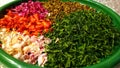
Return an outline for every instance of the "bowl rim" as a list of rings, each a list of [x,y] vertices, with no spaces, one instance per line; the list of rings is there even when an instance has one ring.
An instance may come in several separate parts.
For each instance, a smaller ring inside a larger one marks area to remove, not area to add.
[[[108,7],[102,4],[92,0],[67,0],[70,1],[74,2],[72,1],[80,2],[81,3],[89,6],[96,9],[96,10],[105,12],[107,14],[111,17],[113,22],[114,22],[114,24],[116,27],[117,28],[120,30],[120,25],[119,27],[120,23],[120,16],[114,11]],[[88,66],[84,67],[87,68],[113,68],[119,61],[120,63],[120,48],[117,48],[116,52],[110,56],[111,57],[106,58],[100,62],[100,63]],[[0,12],[9,6],[11,6],[13,4],[18,3],[23,1],[21,0],[16,0],[12,1],[0,7]],[[36,68],[35,66],[34,68]]]

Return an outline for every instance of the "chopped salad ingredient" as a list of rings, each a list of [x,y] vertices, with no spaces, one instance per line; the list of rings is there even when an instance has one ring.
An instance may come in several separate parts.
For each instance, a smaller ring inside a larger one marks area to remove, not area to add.
[[[119,45],[120,37],[120,31],[114,28],[111,18],[107,15],[102,12],[90,11],[77,11],[79,12],[74,12],[67,16],[65,16],[61,21],[58,17],[58,19],[54,25],[53,23],[52,29],[53,27],[53,32],[48,33],[47,32],[46,37],[49,37],[52,41],[47,48],[48,57],[48,61],[45,65],[46,67],[59,68],[67,68],[82,67],[99,63],[102,58],[106,58],[107,56],[112,54],[112,51],[116,45]]]
[[[14,31],[9,31],[5,28],[1,28],[0,31],[0,39],[2,43],[1,48],[5,50],[3,51],[5,51],[12,56],[27,63],[34,64],[36,64],[38,61],[38,63],[40,66],[44,66],[44,65],[47,61],[47,54],[45,52],[45,46],[49,44],[51,41],[49,38],[46,38],[42,35],[38,37],[36,36],[31,36],[31,37],[27,35],[24,35],[18,32]]]
[[[56,22],[54,21],[58,18],[62,18],[61,19],[65,16],[63,15],[67,15],[71,13],[72,12],[83,10],[93,10],[93,8],[88,7],[90,6],[82,5],[81,3],[77,2],[69,2],[71,1],[64,2],[60,0],[47,0],[49,1],[42,2],[44,7],[47,9],[50,14],[50,16],[48,17],[52,22]]]
[[[32,2],[34,1],[29,0],[26,4],[26,1],[25,3],[21,3],[21,4],[12,9],[11,9],[13,13],[16,13],[20,15],[21,16],[26,16],[24,17],[36,14],[38,14],[39,18],[42,18],[43,19],[47,16],[48,12],[42,5],[42,3],[38,1]]]
[[[47,18],[45,17],[48,15],[48,11],[43,7],[41,2],[37,1],[34,2],[30,0],[31,1],[25,2],[27,3],[22,3],[14,8],[10,9],[7,10],[7,14],[2,18],[0,20],[0,47],[6,52],[12,56],[27,63],[32,64],[38,64],[38,65],[43,67],[44,65],[47,61],[47,53],[45,51],[45,46],[49,44],[52,41],[48,38],[44,37],[44,33],[47,33],[51,27],[51,21]]]
[[[26,17],[20,16],[17,14],[12,13],[12,11],[10,11],[7,13],[8,14],[3,17],[5,18],[0,19],[0,27],[7,28],[11,30],[12,29],[13,31],[13,29],[19,32],[21,32],[31,36],[36,35],[36,37],[39,33],[40,35],[44,33],[45,33],[50,29],[51,25],[52,24],[50,20],[46,19],[40,19],[38,14],[34,14]]]

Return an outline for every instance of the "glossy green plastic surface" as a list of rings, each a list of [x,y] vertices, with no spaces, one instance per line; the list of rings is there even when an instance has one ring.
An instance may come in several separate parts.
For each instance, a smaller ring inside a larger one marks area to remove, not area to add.
[[[0,50],[0,61],[5,67],[10,68],[41,68],[39,66],[35,66],[30,64],[25,63],[16,59],[9,55],[1,49]]]
[[[79,2],[83,4],[85,4],[94,8],[99,11],[102,11],[107,14],[112,18],[113,23],[118,30],[120,30],[120,16],[112,10],[109,8],[97,2],[90,0],[62,0],[65,1],[75,1]],[[0,50],[0,62],[4,64],[6,67],[11,68],[40,68],[40,67],[33,65],[28,64],[18,60],[12,57],[6,53],[1,49]],[[85,67],[86,68],[113,68],[119,61],[120,63],[120,48],[118,48],[120,47],[116,48],[116,50],[114,50],[113,54],[107,58],[101,60],[101,62],[97,64]],[[11,6],[18,4],[19,4],[23,1],[25,0],[17,0],[15,1],[14,1],[1,7],[0,8],[0,17],[2,17],[5,13],[5,9],[10,7]],[[45,0],[41,0],[43,1]]]

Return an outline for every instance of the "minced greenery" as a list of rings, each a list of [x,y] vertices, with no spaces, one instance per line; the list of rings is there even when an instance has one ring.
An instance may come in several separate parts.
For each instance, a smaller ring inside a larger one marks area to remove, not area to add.
[[[112,53],[112,51],[115,46],[115,45],[119,44],[118,41],[120,41],[120,32],[115,29],[113,25],[113,23],[110,17],[107,15],[101,12],[91,11],[89,11],[85,10],[87,11],[82,11],[74,12],[69,15],[64,17],[62,20],[58,18],[56,21],[57,22],[52,25],[53,31],[45,35],[53,40],[52,41],[50,45],[45,48],[47,48],[46,52],[48,52],[48,61],[45,66],[47,67],[58,68],[78,67],[81,67],[95,64],[100,62],[101,59],[104,58]]]

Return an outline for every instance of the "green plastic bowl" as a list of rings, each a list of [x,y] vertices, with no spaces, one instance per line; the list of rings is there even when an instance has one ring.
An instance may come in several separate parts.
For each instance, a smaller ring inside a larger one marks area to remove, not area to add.
[[[76,1],[89,6],[96,9],[96,10],[101,11],[102,11],[107,14],[112,18],[113,23],[118,30],[120,30],[120,16],[112,10],[109,8],[97,2],[88,0],[62,0],[65,1]],[[14,58],[6,53],[1,49],[0,50],[0,61],[4,66],[5,64],[5,67],[10,68],[40,68],[39,66],[28,64],[18,60]],[[120,62],[120,47],[116,47],[116,49],[114,51],[112,55],[111,55],[106,58],[101,59],[101,62],[100,63],[85,67],[86,68],[112,68],[117,64]],[[16,0],[14,1],[9,3],[1,7],[0,8],[0,18],[4,16],[3,15],[6,13],[5,10],[6,8],[10,8],[11,6],[14,7],[14,6],[19,4],[23,1],[25,0]],[[5,57],[4,58],[4,59],[1,58],[1,57]],[[3,60],[6,59],[8,60]]]

